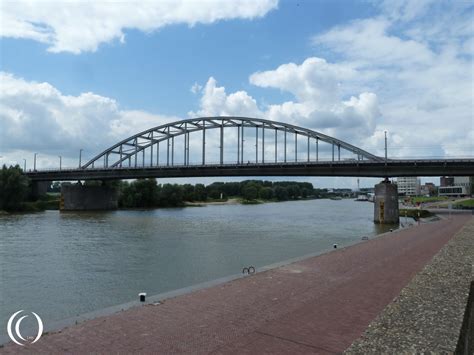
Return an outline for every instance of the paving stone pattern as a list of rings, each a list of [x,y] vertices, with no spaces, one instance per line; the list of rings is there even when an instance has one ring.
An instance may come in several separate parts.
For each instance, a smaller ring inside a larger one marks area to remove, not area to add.
[[[417,353],[429,352],[440,353],[454,353],[458,341],[467,304],[471,282],[473,278],[474,248],[474,218],[465,226],[402,291],[398,297],[371,323],[363,336],[359,339],[347,350],[345,354],[390,353],[396,352]]]

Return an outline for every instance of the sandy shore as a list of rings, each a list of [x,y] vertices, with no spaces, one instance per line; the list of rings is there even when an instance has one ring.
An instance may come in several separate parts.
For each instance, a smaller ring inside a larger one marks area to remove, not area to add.
[[[186,202],[185,206],[195,207],[211,205],[233,205],[240,204],[241,202],[239,199],[235,198],[231,198],[224,201],[201,202]]]

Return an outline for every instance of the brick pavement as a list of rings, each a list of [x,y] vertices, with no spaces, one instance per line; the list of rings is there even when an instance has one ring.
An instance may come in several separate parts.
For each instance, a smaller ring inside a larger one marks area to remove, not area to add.
[[[237,353],[241,354],[312,353],[323,354],[340,353],[362,334],[371,321],[398,295],[401,290],[472,216],[462,215],[392,233],[342,249],[216,286],[166,300],[160,305],[150,305],[134,308],[108,316],[97,318],[52,334],[44,335],[35,345],[20,347],[11,343],[0,349],[0,353],[154,353],[191,353],[202,354],[213,353],[222,354]]]

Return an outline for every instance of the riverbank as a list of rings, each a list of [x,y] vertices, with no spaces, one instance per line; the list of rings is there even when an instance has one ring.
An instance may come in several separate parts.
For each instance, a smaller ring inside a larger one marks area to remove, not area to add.
[[[134,308],[110,316],[102,317],[44,336],[34,346],[22,348],[9,343],[2,351],[6,353],[13,353],[19,350],[27,352],[149,352],[240,353],[245,352],[294,353],[341,352],[359,337],[373,319],[399,294],[401,290],[451,238],[471,217],[466,215],[459,216],[390,233],[356,245],[256,274],[251,276],[165,300],[159,304]]]
[[[474,278],[472,267],[472,262],[474,258],[474,219],[472,219],[463,228],[410,282],[402,291],[369,326],[362,336],[347,350],[345,354],[392,353],[423,353],[427,352],[442,353],[453,353],[457,351],[463,353],[460,349],[459,339],[462,332],[464,316],[467,307],[470,288]],[[471,343],[471,350],[474,345]]]
[[[199,207],[203,206],[220,205],[230,205],[241,204],[241,200],[237,198],[230,198],[220,201],[219,200],[192,202],[186,201],[184,207]]]
[[[246,200],[242,198],[233,197],[220,200],[198,201],[184,201],[182,205],[167,207],[133,208],[120,207],[116,210],[151,210],[167,208],[199,207],[218,205],[248,205],[269,203],[295,201],[304,201],[316,199],[317,198],[301,198],[290,200],[286,200],[278,201],[274,199],[268,200],[261,199],[253,200]],[[11,212],[0,210],[0,215],[6,215],[20,213],[29,213],[42,212],[48,210],[59,210],[59,200],[48,199],[50,200],[40,200],[32,202],[24,202],[24,208],[18,211],[11,211]],[[79,210],[74,212],[80,212]],[[89,210],[84,212],[90,212]]]

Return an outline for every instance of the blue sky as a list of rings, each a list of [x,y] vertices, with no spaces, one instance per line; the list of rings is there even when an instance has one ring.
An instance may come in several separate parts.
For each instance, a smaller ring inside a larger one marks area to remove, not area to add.
[[[399,0],[395,1],[287,1],[267,0],[147,2],[133,1],[106,2],[14,1],[2,1],[0,108],[0,153],[2,163],[19,163],[41,151],[40,167],[56,166],[57,155],[62,154],[64,164],[74,165],[78,149],[85,147],[89,156],[136,132],[171,120],[206,115],[242,115],[266,118],[305,126],[345,140],[377,154],[382,154],[384,129],[389,131],[392,157],[474,156],[473,69],[473,5],[466,1]],[[342,184],[354,185],[355,179],[345,179]]]
[[[124,109],[140,109],[170,115],[185,115],[192,107],[197,107],[198,100],[188,89],[195,83],[205,83],[210,76],[214,76],[230,91],[245,90],[257,97],[276,98],[281,94],[277,90],[270,92],[261,90],[249,84],[247,78],[250,73],[274,67],[287,62],[299,62],[318,53],[318,49],[311,45],[310,36],[327,28],[375,13],[375,8],[366,2],[334,1],[281,1],[277,10],[272,10],[263,18],[256,20],[225,20],[212,25],[198,24],[191,28],[185,24],[173,25],[148,34],[135,30],[125,30],[125,43],[115,40],[101,45],[97,51],[78,55],[65,52],[52,54],[46,51],[48,45],[32,41],[7,38],[2,39],[2,70],[13,73],[27,80],[45,81],[58,88],[66,95],[77,95],[88,91],[116,99]]]

